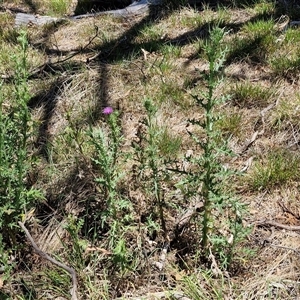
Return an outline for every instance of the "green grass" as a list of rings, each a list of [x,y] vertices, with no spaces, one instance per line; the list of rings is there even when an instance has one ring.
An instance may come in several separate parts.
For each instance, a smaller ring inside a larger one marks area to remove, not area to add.
[[[274,20],[260,20],[258,21],[250,22],[246,23],[242,26],[241,30],[238,36],[233,37],[230,42],[229,62],[232,61],[233,57],[237,59],[245,58],[254,63],[262,63],[267,64],[268,58],[272,56],[277,47],[275,42],[276,40],[275,35],[274,24]]]
[[[178,156],[179,152],[182,142],[182,140],[180,136],[176,136],[171,130],[166,127],[160,129],[160,133],[158,139],[158,147],[160,152],[163,157],[170,158],[175,158]]]
[[[225,283],[222,279],[213,279],[213,275],[207,271],[200,273],[196,275],[185,276],[183,279],[183,289],[187,296],[194,300],[210,300],[208,299],[219,300],[224,299],[224,295]]]
[[[294,28],[288,28],[284,35],[279,38],[277,42],[278,47],[273,56],[269,58],[270,65],[273,72],[275,76],[287,78],[288,79],[296,75],[299,69],[300,64],[299,57],[299,44],[300,42],[299,37],[298,30]]]
[[[283,40],[278,42],[278,45],[281,49],[281,51],[277,51],[274,53],[274,57],[270,58],[270,64],[273,71],[275,75],[285,77],[290,77],[294,75],[298,72],[300,64],[299,59],[299,39],[298,34],[297,36],[298,31],[294,29],[288,29]]]
[[[226,26],[226,24],[230,22],[230,13],[226,8],[221,6],[219,7],[215,10],[211,9],[208,4],[208,6],[201,14],[196,10],[195,9],[194,13],[189,12],[188,14],[182,16],[181,21],[182,25],[191,29],[194,28],[200,28],[207,25],[214,26],[212,25]]]
[[[164,44],[160,50],[160,52],[168,59],[175,59],[180,57],[181,55],[181,47],[179,46],[174,45],[170,44]]]
[[[240,107],[247,108],[255,107],[259,108],[260,107],[264,107],[271,103],[275,96],[275,94],[272,88],[267,87],[254,83],[245,81],[245,82],[236,84],[235,86],[231,88],[229,92],[231,96],[232,102],[236,105]]]
[[[273,15],[275,11],[276,5],[275,1],[270,1],[267,0],[263,1],[256,1],[258,2],[254,5],[253,10],[257,13],[259,17],[268,18],[269,18]]]
[[[291,78],[291,76],[295,75],[299,72],[300,66],[300,62],[299,55],[300,53],[296,53],[294,56],[289,58],[283,57],[280,58],[272,61],[272,67],[274,71],[275,75],[279,75],[286,78]]]
[[[49,11],[51,14],[61,16],[65,15],[68,11],[68,7],[70,3],[70,1],[68,0],[50,0],[49,5]]]
[[[290,184],[294,181],[299,179],[299,174],[300,158],[298,154],[284,149],[280,149],[278,150],[274,150],[268,154],[259,161],[255,163],[249,179],[250,188],[254,190],[268,190],[282,186]]]
[[[187,104],[184,97],[184,91],[177,85],[173,83],[161,83],[159,91],[155,98],[159,104],[169,103],[173,103],[181,107],[185,107]]]
[[[271,124],[273,124],[273,126],[279,130],[287,129],[287,127],[290,131],[292,127],[298,128],[300,125],[300,121],[298,117],[300,105],[300,94],[295,94],[297,95],[293,95],[293,101],[290,101],[290,99],[285,99],[285,98],[281,100],[273,112],[270,118]]]
[[[147,42],[151,41],[155,41],[159,40],[163,37],[164,33],[163,28],[160,27],[156,25],[157,26],[150,24],[148,26],[144,26],[144,28],[143,29],[139,31],[139,37],[145,44],[146,40]]]
[[[217,127],[220,128],[221,131],[223,135],[228,136],[234,135],[235,136],[240,136],[240,135],[242,131],[242,116],[239,112],[233,111],[234,112],[227,113],[220,119],[219,119],[217,123]]]

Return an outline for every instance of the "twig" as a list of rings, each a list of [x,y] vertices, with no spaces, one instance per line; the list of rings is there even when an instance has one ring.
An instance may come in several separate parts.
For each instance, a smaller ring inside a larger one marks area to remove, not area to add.
[[[284,213],[288,213],[298,220],[300,219],[300,218],[299,214],[298,214],[294,212],[282,202],[280,201],[277,202],[278,204],[282,209]]]
[[[177,218],[175,225],[175,230],[178,232],[182,230],[184,226],[188,224],[193,217],[198,213],[203,211],[204,207],[203,201],[199,201],[193,205],[186,211]]]
[[[255,142],[259,133],[258,131],[255,131],[252,136],[251,139],[246,141],[239,152],[240,155],[247,151],[250,146]]]
[[[266,225],[277,227],[283,229],[294,231],[300,231],[300,226],[291,225],[287,225],[283,224],[270,220],[263,220],[255,222],[255,225],[261,225],[259,226]]]
[[[66,271],[71,275],[72,279],[72,283],[71,296],[72,296],[71,300],[78,300],[77,295],[77,279],[75,270],[73,268],[69,267],[62,263],[51,257],[46,253],[39,249],[29,232],[25,226],[22,222],[18,222],[18,223],[25,233],[27,237],[31,243],[36,253],[43,258],[47,259],[47,260],[56,265],[60,267]]]
[[[300,251],[296,249],[290,247],[273,244],[270,244],[270,246],[283,249],[289,250],[293,251],[299,255],[300,255]]]

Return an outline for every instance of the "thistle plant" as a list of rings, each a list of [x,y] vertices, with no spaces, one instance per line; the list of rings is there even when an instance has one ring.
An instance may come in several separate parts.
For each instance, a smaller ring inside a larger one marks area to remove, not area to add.
[[[165,239],[167,236],[167,228],[166,230],[164,211],[165,203],[164,194],[162,188],[162,183],[166,183],[167,179],[166,166],[168,162],[167,159],[162,156],[162,152],[160,148],[160,143],[161,137],[164,132],[163,129],[158,126],[156,120],[157,108],[149,98],[144,101],[144,106],[146,113],[146,117],[144,118],[140,128],[138,131],[138,141],[134,142],[132,145],[135,151],[135,159],[138,164],[139,173],[138,180],[143,189],[149,196],[150,201],[149,206],[154,208],[151,215],[149,216],[148,221],[155,230],[159,227],[154,224],[159,220],[160,229],[162,229]]]
[[[219,84],[222,80],[222,71],[225,60],[227,49],[223,47],[222,41],[226,32],[219,28],[214,28],[210,33],[210,38],[206,43],[204,47],[204,52],[208,62],[208,72],[203,75],[207,85],[207,90],[194,97],[197,104],[204,112],[204,120],[199,120],[195,119],[189,120],[189,123],[200,128],[204,136],[203,137],[191,132],[189,134],[197,145],[202,149],[202,154],[190,160],[196,165],[195,171],[189,172],[188,181],[194,193],[200,193],[204,205],[202,214],[201,231],[201,244],[204,256],[207,258],[211,252],[218,255],[223,265],[227,267],[231,262],[235,247],[240,240],[247,234],[241,223],[242,214],[245,208],[231,192],[229,186],[229,181],[234,172],[227,169],[222,162],[224,158],[232,156],[232,152],[228,147],[228,140],[223,140],[222,135],[217,125],[217,121],[222,117],[216,110],[223,103],[229,99],[225,96],[216,96],[216,90]],[[221,216],[228,217],[226,223]]]
[[[41,192],[27,185],[26,177],[31,165],[31,158],[28,149],[29,139],[32,133],[31,127],[32,123],[31,116],[27,104],[31,96],[28,87],[28,69],[27,62],[28,44],[26,36],[26,32],[22,31],[18,37],[19,47],[18,52],[11,57],[15,62],[15,76],[12,87],[12,93],[8,102],[4,95],[4,85],[0,86],[0,230],[1,234],[0,239],[0,247],[6,248],[5,245],[10,245],[11,249],[16,249],[17,245],[16,236],[19,230],[17,222],[20,221],[33,206],[37,199],[43,198]],[[1,255],[0,260],[5,257],[5,255]]]
[[[124,235],[127,229],[127,225],[126,225],[131,218],[131,206],[129,201],[120,194],[119,189],[120,181],[123,175],[118,164],[124,163],[126,159],[126,155],[122,152],[121,147],[123,142],[123,138],[120,127],[118,123],[118,112],[113,110],[111,107],[105,107],[103,111],[107,121],[107,126],[106,130],[101,128],[95,129],[90,129],[89,134],[90,138],[90,142],[93,146],[95,150],[95,154],[92,160],[95,165],[95,181],[97,184],[99,193],[103,198],[105,202],[105,207],[104,211],[99,212],[102,222],[101,227],[108,226],[109,228],[109,240],[108,245],[113,253],[113,261],[120,265],[123,270],[127,266],[126,258],[127,254],[124,239]]]
[[[27,104],[30,98],[27,81],[28,77],[27,57],[28,45],[25,31],[21,33],[18,39],[19,45],[19,52],[12,57],[15,62],[15,79],[13,83],[13,94],[8,103],[9,107],[6,108],[4,96],[0,87],[1,94],[0,95],[0,201],[1,205],[0,214],[0,228],[6,227],[5,232],[9,233],[9,238],[13,238],[14,234],[10,235],[10,231],[16,226],[18,218],[30,208],[34,199],[41,196],[39,192],[26,186],[26,176],[30,166],[30,160],[28,150],[28,141],[31,133],[30,129],[32,121]],[[16,242],[12,240],[10,242]]]
[[[104,108],[103,113],[107,116],[108,128],[108,134],[101,128],[90,130],[90,143],[94,146],[96,153],[95,157],[92,159],[96,166],[97,170],[96,182],[97,182],[102,193],[107,202],[107,209],[106,213],[114,219],[117,219],[117,204],[115,200],[118,195],[117,189],[117,185],[120,179],[120,174],[117,167],[117,160],[120,155],[119,149],[122,143],[122,137],[120,128],[117,123],[118,113],[113,111],[112,108]]]

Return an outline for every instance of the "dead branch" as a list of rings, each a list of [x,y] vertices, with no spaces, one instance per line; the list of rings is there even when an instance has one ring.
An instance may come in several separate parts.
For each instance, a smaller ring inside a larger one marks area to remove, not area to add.
[[[39,247],[37,246],[29,232],[25,226],[22,222],[18,222],[18,223],[25,233],[27,237],[31,243],[35,251],[38,255],[54,264],[68,272],[71,275],[72,279],[72,287],[71,292],[72,300],[78,300],[77,295],[77,279],[75,270],[73,268],[69,267],[53,258],[46,253],[39,249]]]
[[[259,133],[258,131],[255,131],[249,141],[248,139],[244,144],[239,152],[240,155],[247,151],[251,145],[255,142]]]
[[[204,207],[203,201],[199,201],[192,206],[186,211],[177,218],[175,225],[175,230],[180,231],[182,230],[184,226],[188,224],[193,217],[198,213],[203,211]]]
[[[269,220],[261,220],[254,223],[257,226],[262,226],[264,225],[269,226],[273,226],[279,228],[288,230],[293,231],[300,231],[300,226],[290,225],[282,224],[275,221]]]
[[[299,255],[300,255],[300,251],[296,249],[290,247],[279,245],[274,244],[270,244],[270,246],[277,248],[279,248],[293,251]]]
[[[292,211],[292,209],[282,202],[280,201],[277,202],[280,207],[281,207],[283,212],[286,213],[290,214],[291,215],[296,219],[299,220],[300,218],[299,214]]]

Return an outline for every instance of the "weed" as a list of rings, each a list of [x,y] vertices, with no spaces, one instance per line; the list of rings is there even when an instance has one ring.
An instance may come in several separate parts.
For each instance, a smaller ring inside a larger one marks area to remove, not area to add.
[[[296,299],[298,290],[297,269],[296,237],[282,238],[285,234],[278,229],[275,237],[282,248],[262,247],[253,260],[249,258],[243,240],[248,233],[244,226],[261,218],[278,216],[277,199],[287,204],[298,196],[298,153],[279,148],[272,158],[270,152],[283,145],[297,149],[299,136],[298,62],[299,30],[294,27],[280,32],[270,14],[278,16],[280,4],[294,1],[242,0],[228,1],[198,1],[201,8],[177,7],[180,0],[161,14],[154,8],[149,15],[126,19],[107,16],[70,22],[65,26],[29,27],[31,47],[27,49],[27,64],[33,72],[29,81],[31,93],[36,93],[29,105],[38,119],[44,111],[41,121],[44,126],[36,139],[32,136],[35,126],[28,113],[25,163],[20,182],[18,176],[17,163],[19,146],[16,131],[22,140],[22,113],[17,112],[24,107],[15,103],[14,62],[10,55],[18,46],[18,28],[13,29],[14,16],[2,11],[0,21],[0,72],[4,81],[2,90],[1,125],[9,124],[9,130],[1,129],[2,149],[13,144],[15,151],[0,152],[4,164],[0,166],[0,237],[0,269],[7,273],[0,275],[0,298],[25,299],[69,297],[70,278],[68,274],[42,260],[31,257],[29,252],[15,254],[12,236],[20,237],[14,226],[18,218],[30,216],[34,205],[27,197],[23,208],[16,207],[9,197],[13,198],[21,181],[24,194],[31,189],[32,180],[26,180],[33,172],[36,185],[42,187],[48,195],[44,203],[36,207],[38,226],[32,222],[31,230],[38,243],[42,243],[39,234],[52,215],[64,216],[67,234],[61,239],[64,249],[55,254],[70,262],[77,271],[80,299],[114,299],[122,296],[145,298],[140,294],[175,286],[182,287],[190,299],[256,298]],[[64,14],[63,0],[23,2],[40,14]],[[29,145],[42,136],[49,160],[31,162]],[[228,24],[232,31],[216,41],[208,28],[214,24]],[[122,109],[122,115],[115,112],[102,116],[98,107],[104,103],[112,103]],[[261,123],[257,121],[264,107],[269,109],[264,125],[275,124],[265,132],[260,131]],[[251,206],[251,214],[244,220],[245,206],[235,196],[236,188]],[[247,162],[246,185],[232,169],[234,165],[240,168]],[[264,228],[259,225],[246,243],[255,248],[257,235],[264,235]],[[234,149],[247,148],[243,154],[232,159],[227,144]],[[214,2],[237,5],[246,9],[221,9]],[[251,166],[247,158],[262,148],[264,152]],[[249,132],[257,130],[261,133],[253,143],[248,144]],[[11,229],[3,224],[3,213],[13,217]],[[89,43],[89,37],[94,36],[93,25],[99,27],[98,36]],[[288,17],[294,22],[297,8],[295,4]],[[67,73],[68,80],[54,81],[56,77]],[[232,93],[232,102],[219,95]],[[142,55],[141,48],[156,51]],[[19,0],[8,6],[15,8],[23,1]],[[273,74],[290,79],[277,81]],[[65,211],[75,213],[75,217],[66,217]],[[231,53],[222,53],[226,43]],[[89,0],[71,1],[80,5]],[[55,233],[44,229],[43,236]],[[79,49],[74,57],[69,49]],[[231,73],[240,74],[244,73],[237,80]],[[278,96],[278,105],[270,106]],[[214,51],[207,55],[209,45]],[[100,52],[94,60],[87,59]],[[142,104],[144,98],[154,99]],[[199,95],[193,99],[188,93]],[[89,44],[82,50],[82,44]]]
[[[203,129],[205,138],[200,137],[194,133],[188,132],[196,144],[202,149],[203,153],[199,156],[192,158],[191,161],[197,166],[195,170],[190,172],[187,180],[195,194],[200,193],[204,203],[202,218],[201,244],[204,256],[207,260],[211,251],[218,256],[223,267],[228,267],[232,260],[236,245],[240,242],[247,233],[241,223],[242,214],[245,207],[228,191],[229,179],[233,173],[223,166],[222,161],[222,157],[233,155],[227,145],[227,140],[223,140],[220,131],[217,126],[218,114],[215,109],[222,103],[226,101],[228,97],[215,97],[215,89],[222,80],[221,74],[227,50],[222,47],[222,41],[226,31],[219,28],[215,28],[210,32],[211,38],[205,43],[204,52],[208,60],[209,68],[208,73],[203,75],[207,83],[207,91],[201,93],[201,97],[194,95],[197,105],[204,110],[204,120],[189,119],[190,124]],[[215,217],[221,214],[223,215],[225,210],[228,217],[227,222]]]
[[[107,213],[115,219],[117,216],[117,209],[115,201],[115,198],[117,194],[117,185],[120,178],[117,168],[117,160],[119,157],[119,153],[118,151],[120,147],[122,142],[122,138],[121,134],[120,129],[117,123],[117,114],[116,112],[112,114],[108,114],[108,120],[110,129],[107,137],[103,129],[91,129],[89,133],[91,143],[94,147],[96,151],[96,156],[92,159],[96,166],[98,172],[100,176],[95,179],[98,184],[103,194],[105,199],[107,199]],[[105,219],[102,220],[105,222]]]
[[[25,32],[21,32],[18,40],[20,44],[19,53],[14,56],[15,66],[15,78],[13,86],[14,90],[13,95],[9,103],[5,103],[2,92],[0,96],[0,201],[1,205],[0,220],[0,226],[2,233],[3,243],[7,243],[13,246],[13,248],[17,245],[16,236],[18,230],[17,221],[21,218],[21,214],[26,215],[26,212],[35,205],[36,200],[42,198],[41,192],[33,188],[27,186],[26,178],[31,162],[29,151],[27,149],[30,136],[32,134],[30,130],[32,125],[31,116],[27,104],[30,98],[27,81],[28,77],[27,56],[28,42]]]
[[[138,164],[139,172],[138,178],[147,194],[151,197],[152,204],[148,206],[154,206],[156,211],[152,212],[151,217],[147,222],[154,228],[156,227],[152,220],[159,219],[161,228],[166,238],[167,231],[166,229],[164,212],[165,200],[162,188],[162,184],[166,182],[167,175],[166,168],[167,159],[162,154],[161,149],[166,150],[166,145],[164,140],[163,144],[161,138],[163,132],[157,124],[156,118],[157,108],[149,98],[144,101],[144,106],[147,114],[143,121],[144,130],[140,130],[138,134],[138,141],[132,144],[135,152],[135,159]]]
[[[151,171],[151,192],[153,193],[157,208],[158,208],[158,212],[162,229],[166,235],[166,229],[164,213],[163,208],[164,202],[161,185],[162,181],[161,177],[163,174],[160,167],[159,162],[159,149],[157,143],[158,135],[158,131],[155,122],[154,118],[157,111],[157,109],[150,100],[145,100],[144,105],[147,113],[147,117],[144,122],[148,129],[148,134],[147,145],[145,149],[147,162],[147,166]]]
[[[103,110],[103,113],[107,116],[108,126],[107,133],[102,129],[90,129],[89,134],[91,144],[95,150],[95,155],[92,159],[95,165],[94,176],[100,192],[105,202],[105,207],[104,211],[95,212],[100,215],[101,223],[100,230],[109,225],[109,230],[108,247],[113,251],[113,261],[124,270],[127,264],[127,260],[123,259],[127,255],[123,237],[126,233],[127,225],[131,218],[130,212],[131,208],[130,202],[119,194],[118,185],[123,175],[118,166],[118,162],[122,164],[125,158],[124,154],[120,149],[123,140],[120,128],[118,124],[118,112],[113,112],[112,108],[108,107]],[[96,232],[99,230],[95,229],[93,230]]]

